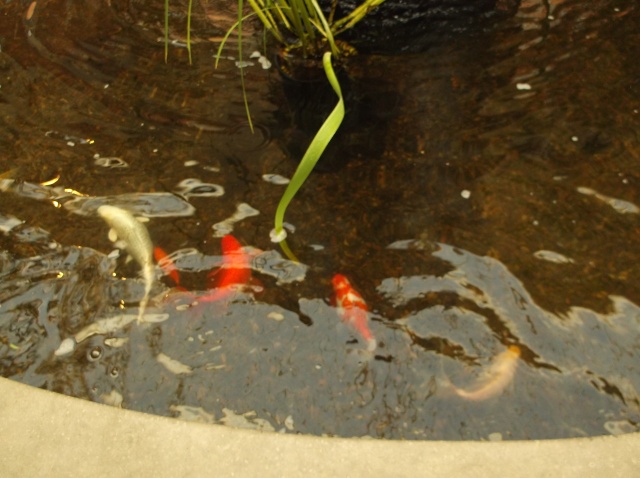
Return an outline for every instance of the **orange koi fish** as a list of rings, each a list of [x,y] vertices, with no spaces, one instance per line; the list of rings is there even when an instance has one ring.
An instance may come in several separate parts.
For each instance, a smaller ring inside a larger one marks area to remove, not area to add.
[[[223,265],[218,269],[212,271],[207,275],[210,291],[206,294],[198,298],[198,302],[213,302],[223,300],[229,298],[235,291],[240,286],[246,285],[251,279],[251,255],[245,252],[239,241],[231,235],[225,235],[222,239],[221,245],[223,256]]]
[[[363,298],[352,286],[348,279],[343,274],[337,274],[331,279],[335,294],[335,299],[338,313],[343,322],[347,324],[360,334],[367,344],[367,350],[372,352],[376,349],[377,345],[376,341],[368,325],[368,308]]]
[[[180,277],[177,268],[166,252],[160,247],[156,246],[153,251],[155,261],[157,262],[159,267],[163,270],[164,273],[170,277],[177,287],[180,285]]]
[[[469,389],[460,389],[454,386],[454,390],[457,395],[468,400],[477,401],[485,400],[495,396],[503,391],[512,380],[516,370],[521,352],[519,346],[511,345],[507,350],[497,355],[484,377],[478,380],[476,384]]]

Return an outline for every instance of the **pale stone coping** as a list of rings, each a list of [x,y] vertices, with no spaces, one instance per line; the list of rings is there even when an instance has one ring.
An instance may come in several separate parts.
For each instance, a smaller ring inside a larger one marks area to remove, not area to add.
[[[233,476],[261,477],[375,477],[379,476],[408,477],[422,476],[471,477],[589,477],[640,476],[640,433],[583,439],[489,442],[399,441],[326,438],[301,435],[260,432],[183,421],[114,408],[41,390],[0,378],[0,474],[4,477],[109,476],[166,477]]]

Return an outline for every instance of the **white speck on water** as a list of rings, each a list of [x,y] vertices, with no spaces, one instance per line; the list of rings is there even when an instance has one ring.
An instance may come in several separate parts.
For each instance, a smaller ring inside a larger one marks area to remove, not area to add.
[[[576,136],[572,136],[571,139],[572,142],[576,142],[580,139]]]
[[[556,18],[552,15],[548,15],[547,18],[549,20],[553,20]]]
[[[534,220],[533,222],[532,220],[532,224],[535,226],[538,226],[539,224],[538,220]]]
[[[471,194],[471,192],[470,191],[465,189],[466,190],[462,190],[460,194],[461,194],[462,198],[466,199],[470,198]]]
[[[293,431],[294,427],[294,421],[292,416],[290,415],[285,418],[284,423],[285,426],[288,430]]]
[[[258,61],[261,65],[263,69],[270,69],[272,65],[270,61],[265,56],[261,56],[258,60]]]
[[[318,244],[312,244],[308,246],[315,251],[320,251],[325,249],[325,246]]]
[[[235,61],[235,66],[240,69],[252,66],[254,65],[254,63],[250,61]]]
[[[113,338],[108,338],[104,339],[104,344],[112,348],[119,348],[121,347],[129,341],[129,337],[116,338],[118,337],[111,337]]]
[[[54,353],[55,356],[61,356],[66,355],[74,351],[76,345],[76,341],[72,338],[65,338],[61,343],[57,350]]]
[[[103,87],[104,89],[108,89],[110,85],[109,84],[105,84]]]
[[[573,259],[556,252],[548,250],[540,250],[533,253],[535,258],[559,264],[574,263]]]
[[[277,243],[278,243],[286,239],[287,235],[287,232],[283,227],[278,233],[275,228],[270,231],[270,238],[272,242]]]
[[[265,174],[261,176],[263,180],[272,184],[281,185],[287,184],[291,181],[289,179],[283,176],[276,174]]]
[[[276,312],[271,312],[266,316],[269,318],[273,320],[280,321],[284,320],[284,318],[285,318],[283,314]]]
[[[521,91],[527,91],[532,89],[531,85],[528,83],[517,83],[516,86],[517,89]]]
[[[75,145],[76,144],[72,141],[68,141],[66,144],[71,147],[74,147]]]
[[[187,167],[191,167],[195,166],[200,163],[196,160],[188,160],[184,162],[184,166]]]
[[[189,374],[193,373],[193,368],[176,360],[171,358],[163,353],[159,353],[156,357],[156,360],[161,364],[168,370],[173,373],[178,375],[183,374]]]

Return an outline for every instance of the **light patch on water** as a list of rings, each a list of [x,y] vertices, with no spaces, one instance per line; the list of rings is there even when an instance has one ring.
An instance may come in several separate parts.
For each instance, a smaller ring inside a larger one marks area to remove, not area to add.
[[[193,368],[177,360],[170,357],[163,353],[159,353],[155,359],[169,371],[177,375],[188,375],[193,373]]]
[[[291,180],[283,176],[276,174],[263,174],[262,177],[263,180],[272,184],[279,185],[284,185],[289,183],[290,181]]]
[[[268,275],[277,279],[277,285],[295,282],[301,282],[305,278],[308,266],[302,263],[289,260],[282,257],[279,252],[272,250],[262,252],[252,260],[251,268],[259,273]]]
[[[627,420],[619,420],[617,421],[608,421],[604,423],[604,427],[606,431],[612,435],[619,435],[636,432],[637,428]]]
[[[213,236],[216,237],[222,237],[233,232],[233,225],[238,222],[246,218],[259,215],[261,212],[246,203],[241,203],[237,205],[236,210],[232,216],[220,222],[213,225],[212,227],[214,231]]]
[[[296,229],[294,225],[285,222],[282,229],[278,233],[275,228],[270,231],[270,238],[272,242],[277,243],[281,242],[285,240],[289,232],[294,233]]]
[[[194,178],[189,178],[181,181],[177,186],[175,192],[187,198],[194,197],[219,197],[224,195],[225,191],[223,187],[219,185],[211,183],[205,183],[198,179]]]
[[[281,321],[285,318],[283,314],[276,312],[270,312],[267,316],[267,318],[277,321]]]
[[[72,135],[68,135],[54,130],[50,130],[44,133],[44,135],[49,138],[59,140],[70,146],[74,146],[75,144],[88,145],[92,144],[96,141],[90,138],[84,138]]]
[[[284,421],[284,424],[287,430],[292,431],[294,430],[294,420],[292,416],[290,415],[286,417]]]
[[[559,264],[563,264],[574,263],[573,259],[556,252],[548,250],[540,250],[533,253],[535,258]]]
[[[285,240],[287,236],[287,232],[283,227],[278,233],[275,228],[270,231],[270,240],[275,243],[277,243],[281,242]]]
[[[250,61],[244,60],[242,61],[235,61],[235,66],[240,69],[252,66],[254,66],[254,63]]]
[[[111,392],[100,395],[100,399],[104,404],[120,408],[122,407],[123,400],[123,396],[119,392],[114,389]]]
[[[271,68],[272,65],[268,58],[260,53],[259,51],[253,51],[250,56],[251,59],[257,59],[258,61],[261,65],[263,69],[267,69]]]
[[[7,233],[16,227],[25,223],[23,221],[17,218],[9,215],[7,216],[0,214],[0,232]]]
[[[517,83],[516,85],[516,89],[520,91],[528,91],[532,89],[531,85],[528,83]]]
[[[205,411],[202,407],[198,407],[185,405],[170,405],[170,410],[178,414],[177,418],[187,421],[193,422],[206,423],[211,424],[216,422],[215,415],[209,413]]]
[[[134,215],[146,217],[179,217],[192,216],[196,208],[182,198],[172,193],[164,192],[157,192],[155,193],[130,193],[114,196],[78,197],[63,204],[64,208],[73,213],[85,216],[94,216],[100,206],[105,205],[115,206],[128,211]]]
[[[257,415],[255,411],[251,411],[240,414],[235,413],[233,410],[227,408],[223,408],[224,418],[220,419],[220,422],[231,427],[274,432],[275,429],[267,420],[259,418],[255,418]]]
[[[607,204],[613,208],[613,209],[622,214],[640,214],[640,208],[634,204],[630,202],[615,198],[610,197],[599,193],[591,188],[585,187],[578,187],[576,190],[580,193],[588,196],[592,196]]]
[[[110,169],[128,168],[129,164],[121,158],[117,157],[101,157],[97,154],[93,156],[95,157],[94,165],[105,168]]]

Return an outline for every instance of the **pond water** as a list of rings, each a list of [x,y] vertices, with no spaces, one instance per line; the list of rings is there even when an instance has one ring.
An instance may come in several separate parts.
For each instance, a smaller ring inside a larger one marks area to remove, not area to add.
[[[192,66],[184,46],[184,5],[172,5],[169,58],[164,64],[162,2],[13,2],[0,5],[0,172],[9,172],[0,179],[0,371],[3,376],[44,389],[135,410],[192,420],[292,433],[400,439],[529,439],[589,436],[637,431],[640,421],[640,263],[637,245],[640,239],[640,8],[635,0],[523,1],[513,18],[438,40],[418,54],[356,56],[350,66],[354,94],[364,106],[293,201],[285,220],[295,228],[287,243],[300,262],[292,261],[268,237],[283,186],[278,179],[291,177],[304,139],[278,73],[248,55],[261,49],[259,32],[245,27],[245,78],[255,133],[250,132],[244,111],[235,40],[231,39],[216,70],[213,60],[223,35],[236,17],[232,2],[202,2],[194,7]],[[158,266],[144,319],[137,320],[144,287],[137,264],[115,251],[98,208],[108,203],[145,218],[151,241],[171,255],[184,291]],[[250,261],[253,280],[219,299],[207,301],[208,274],[225,263],[220,239],[230,233],[244,246],[242,257]],[[332,277],[343,273],[366,302],[375,351],[359,332],[343,322],[333,300]]]

